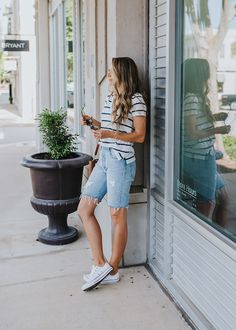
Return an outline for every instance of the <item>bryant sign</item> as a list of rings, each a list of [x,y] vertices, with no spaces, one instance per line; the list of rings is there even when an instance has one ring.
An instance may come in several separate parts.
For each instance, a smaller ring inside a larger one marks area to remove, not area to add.
[[[29,41],[27,40],[3,40],[2,43],[2,50],[5,51],[29,51]]]

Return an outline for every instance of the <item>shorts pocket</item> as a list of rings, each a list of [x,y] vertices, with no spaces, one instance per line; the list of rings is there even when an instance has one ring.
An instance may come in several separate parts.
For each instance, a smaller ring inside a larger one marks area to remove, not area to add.
[[[112,159],[114,159],[119,160],[117,156],[116,151],[112,149],[110,149],[110,155]]]

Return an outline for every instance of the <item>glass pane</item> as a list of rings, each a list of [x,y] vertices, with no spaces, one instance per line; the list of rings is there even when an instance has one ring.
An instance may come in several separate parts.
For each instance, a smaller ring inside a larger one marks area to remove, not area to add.
[[[86,55],[85,57],[86,47],[86,39],[85,34],[86,36],[85,26],[86,22],[85,7],[85,0],[80,0],[79,3],[79,50],[78,63],[79,71],[77,75],[78,79],[79,97],[78,103],[79,105],[78,114],[78,118],[81,118],[81,109],[85,109],[84,110],[85,113],[89,112],[85,108],[85,61]],[[79,126],[78,132],[79,131],[81,137],[85,137],[86,133],[86,131],[83,126]],[[78,121],[78,126],[79,124],[79,119]]]
[[[53,71],[53,82],[52,80],[53,88],[53,96],[52,94],[53,100],[53,107],[54,109],[58,109],[61,105],[60,106],[59,95],[59,59],[57,55],[59,51],[59,42],[58,23],[58,10],[56,10],[54,15],[52,17],[52,24],[53,44],[53,59],[52,63],[53,67],[52,73]]]
[[[236,112],[236,26],[235,9],[236,1],[210,0],[206,1],[196,0],[183,0],[183,18],[179,21],[182,26],[182,36],[181,87],[180,106],[181,110],[180,119],[180,149],[178,146],[179,158],[179,169],[176,182],[176,199],[198,216],[234,240],[236,239]]]
[[[73,73],[74,75],[73,69],[74,71],[73,54],[73,0],[66,0],[65,4],[66,26],[66,44],[67,50],[66,55],[67,75],[66,80],[67,78],[66,85],[66,96],[67,106],[68,118],[68,122],[71,128],[74,128],[74,117],[75,119],[74,110],[74,80]]]
[[[85,104],[85,51],[86,47],[85,40],[86,42],[85,35],[85,1],[83,0],[81,2],[80,14],[81,32],[81,43],[80,47],[81,53],[80,58],[81,56],[81,87],[82,85],[81,92],[81,103],[83,108]]]

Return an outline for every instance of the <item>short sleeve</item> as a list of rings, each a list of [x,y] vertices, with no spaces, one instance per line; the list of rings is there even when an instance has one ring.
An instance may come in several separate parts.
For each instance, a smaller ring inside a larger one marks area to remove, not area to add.
[[[112,101],[112,94],[108,94],[105,99],[104,104],[104,106],[110,105],[110,104]]]
[[[141,94],[135,94],[132,98],[132,106],[130,110],[131,113],[133,117],[138,116],[145,116],[146,118],[147,108],[145,102]]]
[[[200,98],[193,94],[189,94],[185,97],[184,102],[184,115],[187,116],[195,115],[196,116],[200,115],[202,112],[202,102]]]

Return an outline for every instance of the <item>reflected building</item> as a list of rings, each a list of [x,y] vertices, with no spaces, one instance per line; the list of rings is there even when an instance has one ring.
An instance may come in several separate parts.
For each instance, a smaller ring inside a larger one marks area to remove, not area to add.
[[[9,89],[8,101],[14,105],[16,111],[22,119],[23,122],[30,123],[34,122],[36,111],[36,50],[35,27],[35,1],[33,0],[28,1],[18,0],[3,0],[0,4],[0,14],[1,18],[0,23],[0,33],[3,75],[6,83],[5,88]],[[19,47],[15,47],[17,42],[18,43],[22,41],[26,41],[29,46],[24,49]],[[10,48],[5,49],[6,42],[10,44]]]

